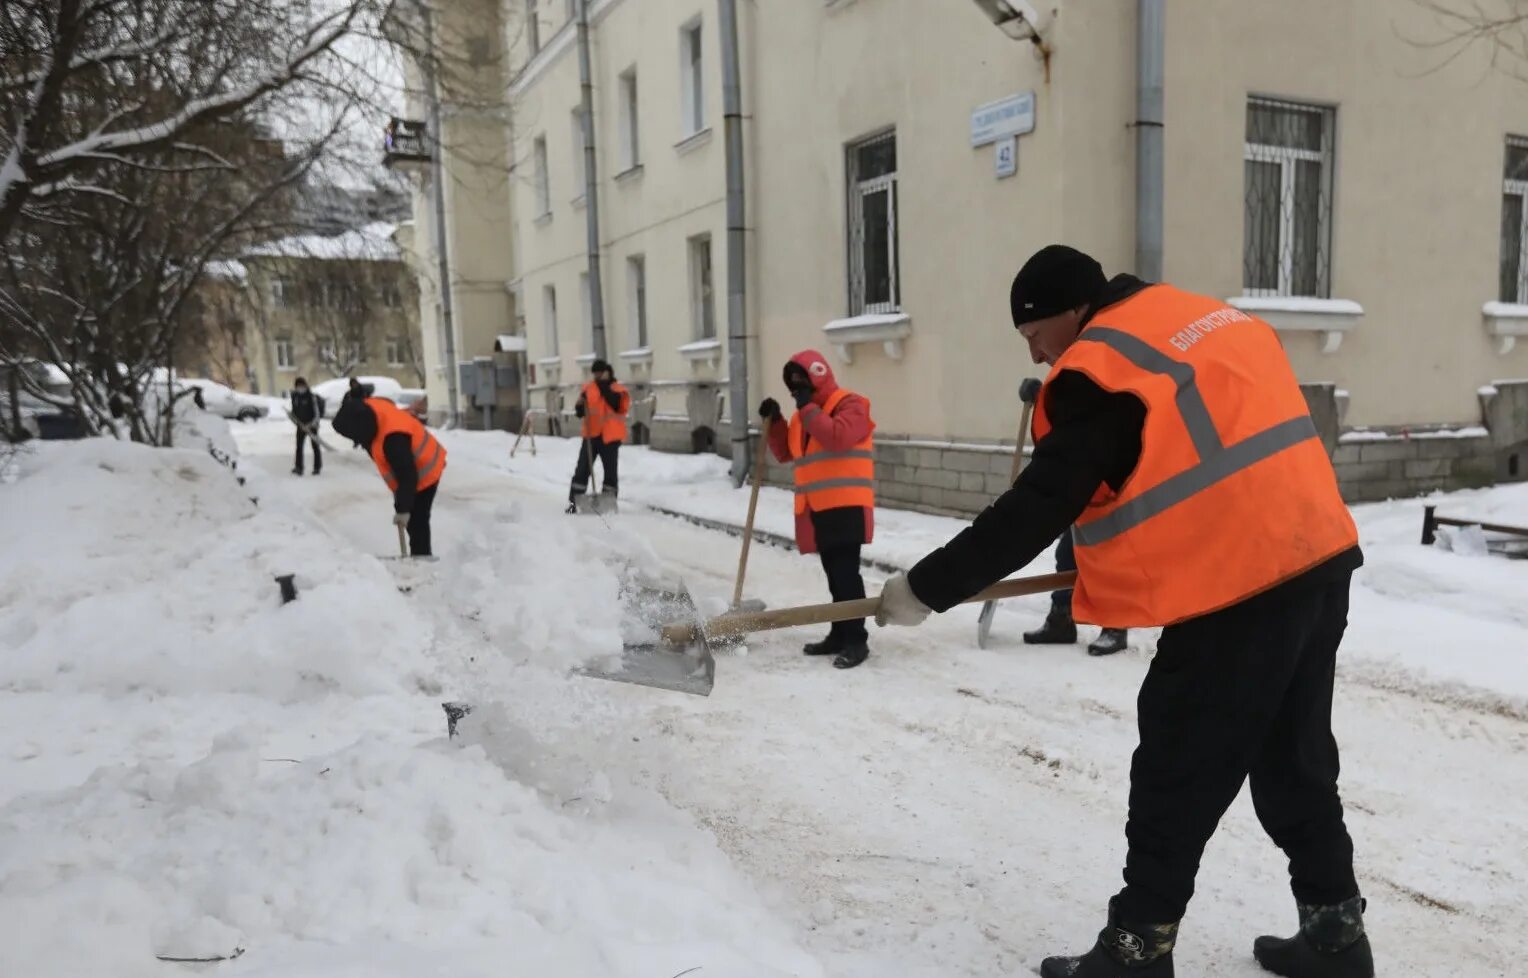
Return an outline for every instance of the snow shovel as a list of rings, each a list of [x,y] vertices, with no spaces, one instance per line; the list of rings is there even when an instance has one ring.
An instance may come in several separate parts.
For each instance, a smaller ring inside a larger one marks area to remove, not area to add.
[[[1024,461],[1024,450],[1029,429],[1032,409],[1042,384],[1034,378],[1026,378],[1021,382],[1019,390],[1022,406],[1016,449],[1011,469],[1010,486],[1016,481],[1023,467]],[[997,605],[997,600],[988,600],[983,605],[978,617],[977,646],[982,649],[986,648]]]
[[[287,410],[286,413],[289,419],[296,425],[304,430],[320,447],[323,451],[333,453],[334,451],[327,443],[323,441],[318,432],[316,424],[311,426],[302,422],[297,419],[291,410]]]
[[[752,475],[752,483],[749,504],[743,532],[739,563],[731,608],[731,612],[755,612],[764,610],[765,606],[764,601],[757,599],[743,600],[743,588],[759,494],[766,463],[765,453],[766,443],[762,433],[758,443]]]
[[[576,512],[580,514],[591,513],[601,516],[617,512],[617,500],[615,494],[603,492],[597,493],[592,492],[594,473],[594,458],[592,439],[583,439],[588,461],[589,482],[584,493],[573,497]]]
[[[710,644],[702,639],[688,648],[674,648],[663,644],[661,633],[664,623],[678,620],[693,623],[698,617],[697,609],[687,589],[681,584],[676,591],[637,585],[623,590],[624,602],[634,610],[632,625],[639,631],[638,641],[625,641],[619,661],[606,664],[587,665],[575,671],[582,675],[704,696],[709,695],[714,684],[715,660]]]
[[[705,621],[677,620],[658,628],[659,641],[625,645],[619,666],[604,669],[591,667],[581,671],[586,675],[708,696],[714,684],[715,662],[711,641],[801,625],[813,625],[874,616],[879,609],[880,596],[852,601],[812,605],[749,613],[730,613]],[[965,604],[1045,592],[1069,586],[1075,581],[1075,571],[1004,580],[965,600]]]

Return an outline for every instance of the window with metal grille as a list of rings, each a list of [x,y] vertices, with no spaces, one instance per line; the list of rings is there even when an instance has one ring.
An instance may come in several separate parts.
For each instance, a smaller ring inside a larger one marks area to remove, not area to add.
[[[888,132],[849,146],[847,152],[848,179],[849,315],[900,311],[899,262],[897,235],[897,173],[895,132]]]
[[[1247,295],[1330,297],[1333,158],[1335,138],[1335,110],[1329,107],[1252,97],[1247,102],[1245,155],[1244,258],[1244,291]]]
[[[1520,304],[1528,302],[1528,256],[1524,250],[1528,245],[1528,205],[1528,137],[1508,136],[1506,141],[1504,165],[1501,228],[1501,252],[1499,272],[1499,297],[1501,301]]]

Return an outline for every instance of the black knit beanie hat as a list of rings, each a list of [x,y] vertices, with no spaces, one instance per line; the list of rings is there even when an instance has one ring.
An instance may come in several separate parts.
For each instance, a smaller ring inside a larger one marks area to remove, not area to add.
[[[1101,294],[1108,282],[1099,263],[1087,254],[1065,245],[1053,244],[1041,249],[1027,261],[1014,278],[1010,292],[1011,315],[1015,327],[1052,316],[1087,304]]]

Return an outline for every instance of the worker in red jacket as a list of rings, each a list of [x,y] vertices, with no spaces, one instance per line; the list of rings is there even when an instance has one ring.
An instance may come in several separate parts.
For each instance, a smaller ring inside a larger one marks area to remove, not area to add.
[[[781,463],[794,463],[796,540],[802,554],[818,553],[835,603],[863,598],[866,594],[860,571],[860,548],[872,541],[874,500],[873,423],[868,399],[839,387],[825,358],[813,349],[796,354],[784,367],[783,379],[798,408],[786,425],[779,404],[772,397],[761,403],[760,412],[773,454]],[[834,623],[826,639],[805,645],[805,655],[835,655],[834,666],[843,670],[860,665],[868,656],[868,636],[863,619]]]

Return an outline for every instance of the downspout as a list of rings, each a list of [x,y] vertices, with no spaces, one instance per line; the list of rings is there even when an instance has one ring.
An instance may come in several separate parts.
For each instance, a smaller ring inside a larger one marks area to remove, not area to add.
[[[431,179],[433,186],[434,233],[438,264],[440,304],[440,325],[444,339],[445,376],[448,394],[447,429],[459,425],[458,365],[457,360],[447,235],[444,185],[445,175],[438,75],[434,61],[436,57],[433,16],[428,3],[421,2],[420,6],[425,34],[426,51],[422,66],[426,76],[429,107],[429,126],[434,139],[431,157]]]
[[[1143,279],[1154,282],[1161,281],[1163,275],[1164,113],[1164,0],[1138,0],[1136,159],[1136,218],[1135,273]]]
[[[588,0],[577,0],[577,39],[581,95],[581,124],[584,159],[587,254],[591,327],[595,358],[608,359],[604,317],[601,273],[596,168],[596,155],[588,12]]]
[[[746,306],[746,244],[742,104],[736,0],[718,0],[723,90],[727,228],[728,352],[731,453],[731,476],[735,486],[742,486],[751,469],[752,440],[749,433],[750,411]]]

